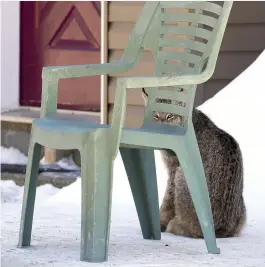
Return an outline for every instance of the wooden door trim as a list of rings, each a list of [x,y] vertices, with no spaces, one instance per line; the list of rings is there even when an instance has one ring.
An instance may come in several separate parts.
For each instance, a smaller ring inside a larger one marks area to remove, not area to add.
[[[109,7],[109,2],[105,1],[101,1],[101,29],[102,37],[103,37],[101,41],[101,63],[105,63],[109,62],[108,47],[108,24],[109,15],[108,11]],[[102,75],[101,78],[101,98],[100,102],[101,106],[100,108],[101,114],[101,123],[106,124],[108,123],[108,81],[109,83],[108,75]]]

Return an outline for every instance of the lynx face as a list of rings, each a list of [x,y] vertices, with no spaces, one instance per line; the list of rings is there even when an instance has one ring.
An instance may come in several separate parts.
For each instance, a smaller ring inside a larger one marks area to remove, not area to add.
[[[164,112],[153,112],[153,117],[155,122],[161,123],[172,124],[183,126],[184,120],[185,119],[181,116],[177,114]],[[148,95],[145,90],[146,89],[142,88],[142,95],[144,99],[146,105],[147,101]]]
[[[153,112],[154,120],[159,123],[163,123],[179,125],[183,126],[183,117],[177,114],[164,112]]]

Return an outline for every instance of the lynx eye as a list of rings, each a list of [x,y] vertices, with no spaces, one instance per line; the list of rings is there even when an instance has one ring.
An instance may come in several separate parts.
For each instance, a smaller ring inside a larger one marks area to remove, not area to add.
[[[154,115],[154,120],[157,121],[159,120],[159,116],[156,112]]]
[[[167,114],[166,119],[167,120],[171,120],[173,118],[173,114]]]

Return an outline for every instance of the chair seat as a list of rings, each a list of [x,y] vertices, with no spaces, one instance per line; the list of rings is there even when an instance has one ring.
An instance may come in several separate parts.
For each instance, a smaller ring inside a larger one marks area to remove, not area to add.
[[[132,147],[133,146],[137,147],[154,148],[158,149],[161,148],[167,148],[165,147],[160,147],[165,143],[169,142],[161,142],[161,138],[176,138],[176,136],[184,136],[187,130],[188,129],[177,126],[155,123],[153,124],[148,124],[144,125],[140,128],[131,128],[125,127],[123,130],[121,140],[121,145],[124,147],[128,146]]]
[[[174,135],[184,135],[186,132],[186,128],[174,125],[157,123],[152,123],[154,124],[145,124],[140,128],[131,128],[125,127],[124,130],[128,130],[130,131],[144,133],[144,132],[161,134]]]
[[[33,125],[39,127],[39,128],[54,132],[85,132],[96,131],[97,129],[106,128],[110,128],[110,125],[101,124],[93,122],[81,121],[76,121],[63,119],[49,118],[45,117],[47,118],[43,118],[37,119],[33,121]]]

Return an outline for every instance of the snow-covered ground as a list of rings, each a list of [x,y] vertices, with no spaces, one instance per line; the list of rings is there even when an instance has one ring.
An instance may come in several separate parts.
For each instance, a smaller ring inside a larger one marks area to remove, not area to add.
[[[4,164],[16,164],[25,165],[27,162],[27,156],[21,152],[17,149],[12,147],[5,147],[1,146],[0,149],[0,162]],[[55,168],[60,168],[68,170],[80,170],[80,166],[76,165],[73,159],[72,155],[68,156],[70,157],[63,158],[58,161],[54,164],[48,164],[43,157],[40,161],[40,166],[50,167]]]
[[[161,241],[143,240],[126,175],[120,156],[115,160],[112,218],[109,254],[109,261],[101,264],[79,262],[80,226],[80,179],[71,185],[60,190],[47,185],[38,188],[31,247],[24,249],[17,248],[18,234],[23,188],[17,187],[12,181],[1,181],[2,201],[1,220],[2,266],[8,267],[29,266],[52,266],[56,267],[97,266],[167,266],[183,266],[187,267],[210,266],[256,267],[265,266],[265,214],[264,210],[265,202],[265,178],[263,166],[264,162],[265,140],[265,126],[262,122],[265,114],[264,96],[265,88],[265,50],[252,65],[235,80],[215,96],[199,108],[209,115],[216,124],[234,136],[240,144],[243,154],[245,173],[244,195],[246,203],[248,216],[247,225],[239,238],[217,239],[218,245],[221,249],[221,255],[207,254],[204,240],[196,240],[163,233]],[[159,154],[156,152],[157,171],[160,202],[164,193],[167,176]],[[26,160],[20,156],[21,161]]]
[[[1,148],[0,153],[1,157],[0,159],[1,163],[10,164],[19,164],[23,165],[27,164],[27,156],[25,155],[17,149],[12,147],[5,147],[1,146]]]

